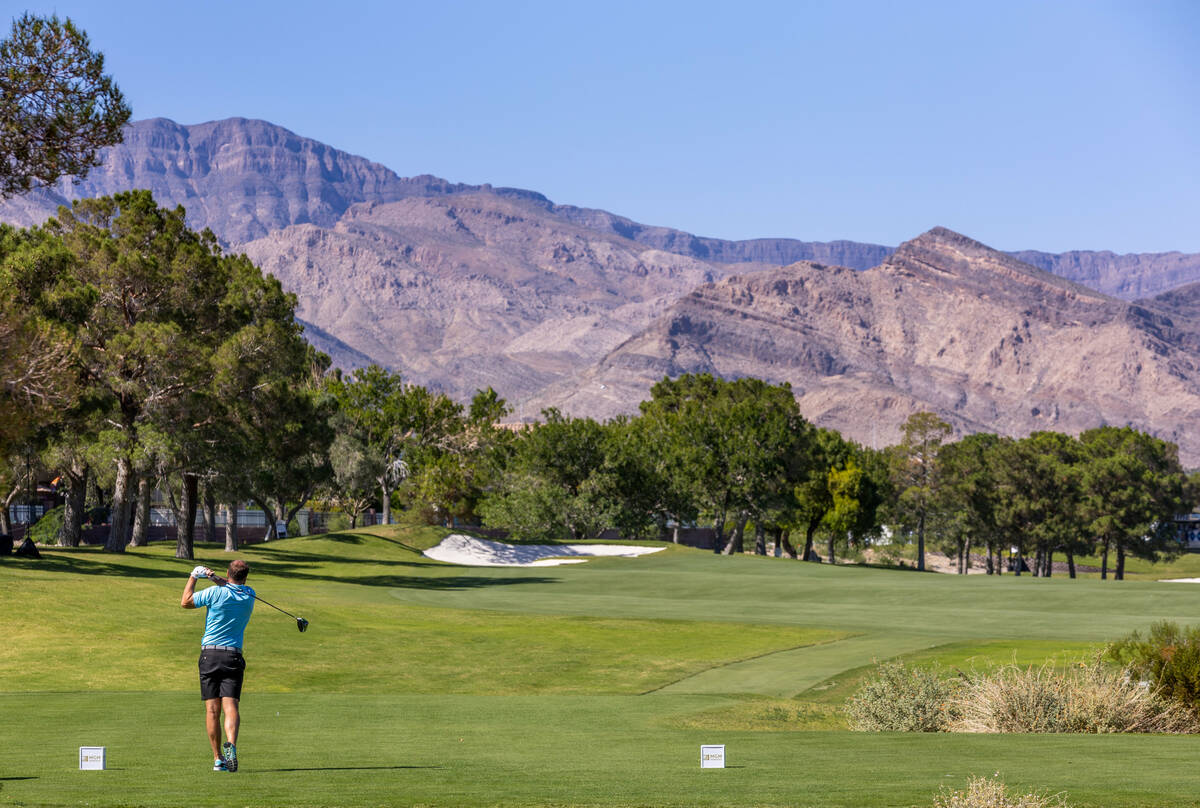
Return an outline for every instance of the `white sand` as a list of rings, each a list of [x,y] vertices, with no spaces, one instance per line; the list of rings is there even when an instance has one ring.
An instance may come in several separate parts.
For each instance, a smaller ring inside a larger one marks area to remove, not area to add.
[[[1179,579],[1160,579],[1160,582],[1170,582],[1193,583],[1200,583],[1200,578],[1181,578]]]
[[[660,551],[664,547],[643,547],[599,544],[551,545],[512,545],[455,534],[449,536],[434,548],[424,551],[425,556],[438,561],[465,566],[551,566],[575,563],[584,563],[588,557],[606,556],[633,557]]]

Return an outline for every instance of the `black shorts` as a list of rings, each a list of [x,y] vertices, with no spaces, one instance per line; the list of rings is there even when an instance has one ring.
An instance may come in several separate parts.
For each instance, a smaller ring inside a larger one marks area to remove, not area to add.
[[[245,668],[245,660],[240,652],[224,650],[202,649],[198,664],[201,694],[202,699],[207,700],[222,697],[240,699]]]

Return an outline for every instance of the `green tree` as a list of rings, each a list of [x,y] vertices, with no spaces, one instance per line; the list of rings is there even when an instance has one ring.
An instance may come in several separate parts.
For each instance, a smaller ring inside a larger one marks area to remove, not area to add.
[[[837,542],[841,541],[861,548],[881,534],[879,511],[886,497],[886,468],[877,454],[850,442],[851,453],[839,465],[828,470],[828,485],[831,497],[831,506],[822,520],[822,527],[827,535],[827,554],[833,564]]]
[[[31,439],[34,430],[57,419],[62,409],[71,406],[75,398],[75,378],[71,371],[71,343],[69,330],[56,323],[56,316],[72,306],[69,293],[56,294],[46,287],[72,263],[73,258],[60,239],[41,228],[22,230],[0,224],[0,455]]]
[[[903,436],[900,444],[893,451],[893,474],[897,495],[897,511],[904,527],[915,532],[917,539],[917,569],[923,571],[925,567],[925,550],[926,532],[930,518],[935,512],[938,490],[942,483],[939,455],[942,444],[952,431],[951,426],[932,412],[918,412],[908,418],[902,428]]]
[[[101,162],[100,149],[120,142],[131,112],[113,79],[104,72],[104,55],[92,50],[87,35],[68,18],[42,17],[27,13],[16,19],[8,38],[0,42],[0,198],[28,192],[32,187],[51,184],[64,175],[80,179]]]
[[[997,454],[998,503],[993,511],[997,523],[1006,533],[1011,544],[1018,548],[1017,573],[1030,549],[1035,553],[1033,571],[1035,575],[1044,577],[1051,574],[1054,552],[1065,550],[1073,563],[1074,554],[1082,549],[1079,483],[1079,445],[1075,438],[1056,432],[1037,432],[1025,438],[1002,443]]]
[[[255,406],[270,417],[278,417],[296,376],[283,373],[308,351],[293,317],[295,301],[244,256],[223,256],[213,234],[188,230],[183,208],[160,209],[147,191],[132,191],[101,199],[79,201],[46,224],[45,230],[62,241],[71,260],[53,263],[55,272],[41,272],[42,310],[71,334],[70,367],[79,385],[77,409],[89,411],[96,422],[94,449],[115,467],[108,551],[122,551],[129,536],[131,504],[144,476],[154,468],[160,478],[177,481],[177,557],[191,558],[200,482],[252,464],[241,451],[238,413]]]
[[[375,457],[376,478],[385,522],[391,522],[391,495],[402,482],[419,469],[422,461],[435,457],[445,450],[447,439],[461,427],[462,407],[443,394],[433,393],[422,386],[403,382],[400,374],[391,372],[377,365],[354,370],[349,379],[336,375],[330,380],[330,389],[337,402],[338,413],[334,428],[340,433],[353,432],[356,444]]]
[[[742,552],[744,527],[751,517],[765,524],[781,506],[811,462],[812,428],[799,413],[793,393],[788,385],[773,386],[752,377],[726,381],[708,374],[686,375],[673,380],[666,377],[652,388],[651,399],[640,404],[642,417],[650,420],[660,442],[657,448],[671,469],[681,494],[692,502],[696,512],[712,515],[716,536],[715,551],[727,554]],[[726,535],[725,528],[730,516],[735,520],[735,528]]]
[[[791,521],[804,531],[805,540],[800,557],[803,561],[815,559],[814,542],[817,533],[835,506],[835,485],[840,487],[843,496],[849,493],[846,487],[861,482],[861,477],[856,481],[837,474],[838,469],[844,471],[852,456],[852,445],[834,430],[820,428],[816,430],[811,464],[807,466],[807,471],[793,487],[793,502],[790,510]],[[844,512],[836,518],[849,517],[850,503],[844,500],[840,503]],[[833,562],[834,542],[831,532],[828,550],[831,564]]]
[[[344,431],[336,434],[328,452],[333,476],[331,501],[351,514],[351,526],[356,527],[360,515],[375,499],[378,493],[376,483],[383,470],[383,461],[377,454],[370,450],[356,434]]]
[[[496,424],[511,411],[506,403],[492,388],[477,391],[470,404],[464,422],[444,437],[440,452],[427,452],[417,471],[410,479],[415,504],[424,512],[428,521],[449,526],[456,520],[471,522],[478,519],[478,506],[484,495],[493,487],[504,464],[512,433]]]
[[[607,526],[609,505],[600,489],[598,473],[605,462],[605,428],[590,418],[569,418],[555,409],[546,409],[542,414],[542,423],[521,432],[512,448],[512,456],[497,489],[480,503],[480,512],[488,526],[508,528],[515,538],[524,540],[579,539],[592,537]]]
[[[519,434],[513,449],[513,454],[498,490],[481,503],[480,510],[486,524],[509,529],[517,539],[538,540],[568,538],[575,540],[592,537],[609,526],[613,502],[606,497],[599,472],[605,464],[605,429],[593,419],[566,417],[554,408],[542,412],[543,422]]]
[[[1007,440],[991,433],[975,433],[942,447],[940,454],[944,483],[940,491],[937,509],[943,516],[941,532],[948,544],[947,549],[956,556],[958,573],[965,574],[969,571],[971,548],[983,546],[987,556],[987,574],[999,573],[1000,550],[1005,538],[998,528],[997,513],[1001,503],[999,492],[999,469],[1002,462],[1000,450]]]
[[[1198,494],[1180,465],[1175,445],[1129,427],[1106,426],[1082,432],[1083,461],[1081,482],[1083,507],[1087,525],[1095,539],[1102,558],[1102,579],[1107,577],[1109,552],[1117,553],[1115,579],[1123,580],[1125,560],[1128,555],[1152,560],[1180,550],[1174,527],[1174,516],[1190,511],[1197,503]]]

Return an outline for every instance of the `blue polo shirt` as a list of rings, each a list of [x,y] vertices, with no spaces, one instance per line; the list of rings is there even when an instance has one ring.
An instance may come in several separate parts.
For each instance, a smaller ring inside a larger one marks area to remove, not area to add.
[[[247,586],[230,583],[224,586],[214,585],[193,594],[193,602],[196,607],[207,607],[205,632],[202,641],[202,645],[218,645],[242,648],[244,631],[250,618],[254,605],[254,590]]]

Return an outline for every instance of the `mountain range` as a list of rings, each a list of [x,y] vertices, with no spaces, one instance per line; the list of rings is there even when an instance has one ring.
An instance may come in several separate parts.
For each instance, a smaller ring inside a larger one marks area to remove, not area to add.
[[[1076,431],[1101,423],[1132,424],[1178,442],[1186,463],[1200,464],[1200,442],[1187,435],[1200,409],[1200,328],[1194,315],[1200,292],[1200,256],[1177,253],[1119,255],[1102,251],[1004,253],[939,227],[895,248],[847,241],[809,242],[786,238],[727,241],[639,223],[605,211],[558,204],[533,191],[456,183],[430,176],[403,178],[385,167],[259,120],[232,119],[191,126],[155,118],[130,125],[124,143],[106,151],[104,163],[79,184],[68,181],[0,204],[0,222],[37,224],[70,199],[149,187],[162,205],[185,205],[191,226],[211,228],[228,250],[244,252],[298,297],[297,313],[310,340],[346,368],[377,362],[462,399],[491,384],[528,419],[546,405],[597,418],[632,411],[661,376],[701,371],[790,382],[807,417],[866,443],[889,444],[908,413],[929,408],[948,418],[960,432],[986,430],[1018,435],[1037,429]]]

